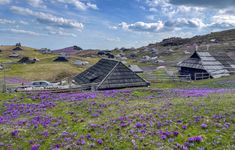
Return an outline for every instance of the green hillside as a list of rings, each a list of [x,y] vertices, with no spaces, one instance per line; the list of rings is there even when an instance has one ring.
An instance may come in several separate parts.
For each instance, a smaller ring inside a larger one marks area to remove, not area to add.
[[[73,65],[74,61],[78,59],[80,60],[84,60],[89,62],[92,64],[94,63],[98,60],[94,58],[83,58],[76,56],[70,58],[68,62],[64,63],[60,63],[54,62],[52,61],[59,55],[53,54],[43,54],[37,51],[36,49],[28,47],[22,46],[23,51],[19,51],[15,52],[20,55],[19,58],[9,58],[9,55],[13,52],[12,49],[16,47],[14,46],[0,46],[0,63],[3,63],[6,69],[5,68],[5,73],[6,77],[15,77],[20,78],[31,81],[34,80],[46,80],[53,81],[70,76],[76,75],[77,74],[84,70],[84,67],[80,67]],[[34,64],[19,64],[16,62],[22,58],[23,57],[36,58],[40,60]],[[3,76],[3,71],[1,71],[0,74],[0,78],[4,77]]]
[[[165,62],[163,63],[154,63],[154,64],[159,66],[163,65],[168,66],[174,66],[179,62],[185,59],[186,58],[196,50],[196,44],[197,46],[199,51],[208,51],[214,53],[222,53],[226,52],[227,54],[233,58],[235,58],[235,29],[231,29],[233,30],[229,30],[218,32],[213,32],[209,34],[205,35],[195,36],[191,38],[187,38],[173,37],[165,39],[164,39],[160,42],[153,43],[139,48],[133,48],[115,49],[113,52],[114,55],[120,54],[124,55],[130,59],[131,59],[138,62],[145,56],[154,57],[158,57],[158,60],[161,60]],[[140,63],[140,65],[144,65],[147,63]]]

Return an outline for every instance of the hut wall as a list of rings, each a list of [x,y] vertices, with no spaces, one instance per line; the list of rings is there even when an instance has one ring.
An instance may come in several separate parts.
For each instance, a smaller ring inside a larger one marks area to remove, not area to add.
[[[190,75],[192,80],[195,80],[195,74],[198,73],[204,73],[204,75],[203,79],[206,79],[206,77],[209,78],[209,73],[208,75],[207,71],[200,69],[189,68],[185,67],[181,67],[180,74],[183,75]],[[203,78],[201,77],[200,79],[200,76],[197,76],[197,80],[199,80]]]

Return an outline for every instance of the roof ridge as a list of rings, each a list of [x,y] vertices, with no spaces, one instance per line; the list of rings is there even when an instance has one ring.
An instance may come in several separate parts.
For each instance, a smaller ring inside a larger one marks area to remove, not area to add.
[[[115,69],[120,63],[119,61],[116,61],[117,63],[112,69],[103,79],[98,85],[96,88],[99,88],[108,77]]]

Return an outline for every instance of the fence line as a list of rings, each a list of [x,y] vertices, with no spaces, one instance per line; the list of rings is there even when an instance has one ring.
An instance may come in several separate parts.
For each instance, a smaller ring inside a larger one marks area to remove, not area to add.
[[[210,79],[211,77],[208,73],[202,72],[200,73],[195,73],[194,76],[194,80],[201,80],[206,79]]]
[[[149,74],[144,74],[143,77],[147,80],[153,82],[157,82],[172,81],[189,82],[191,81],[191,76],[189,75],[170,75],[170,76],[167,74],[155,74],[147,73]]]

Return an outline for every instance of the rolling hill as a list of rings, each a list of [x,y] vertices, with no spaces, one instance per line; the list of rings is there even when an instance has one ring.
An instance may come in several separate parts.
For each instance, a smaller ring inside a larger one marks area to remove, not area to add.
[[[85,69],[84,67],[79,67],[73,64],[77,59],[87,61],[91,63],[91,64],[96,63],[97,59],[95,58],[85,58],[75,55],[69,59],[69,62],[65,63],[57,63],[52,61],[57,57],[58,57],[58,54],[43,54],[37,51],[37,49],[32,48],[24,46],[20,47],[24,50],[18,51],[13,51],[13,49],[17,46],[0,46],[0,64],[4,64],[5,70],[5,76],[8,78],[18,78],[31,81],[36,80],[42,80],[57,81],[66,77],[73,76],[77,74]],[[23,57],[36,58],[40,61],[33,64],[20,64],[16,63]],[[14,52],[18,53],[20,57],[16,58],[10,58],[9,55]],[[4,71],[0,71],[0,78],[3,78],[4,75]]]
[[[188,57],[192,52],[196,50],[196,46],[199,51],[207,51],[215,53],[225,52],[226,53],[233,58],[235,58],[235,29],[230,29],[232,30],[228,30],[219,32],[215,32],[205,35],[195,36],[191,38],[187,38],[173,37],[165,39],[160,42],[155,43],[135,49],[117,49],[113,51],[113,54],[120,54],[124,55],[130,59],[132,59],[138,62],[145,56],[154,57],[158,57],[158,60],[162,60],[163,63],[154,64],[156,65],[175,66],[176,63]],[[141,63],[140,63],[140,65],[146,65]]]
[[[77,46],[72,46],[64,48],[60,49],[51,51],[55,54],[60,54],[68,56],[72,56],[76,55],[77,56],[88,57],[92,57],[96,56],[99,50],[83,50],[81,47]]]

